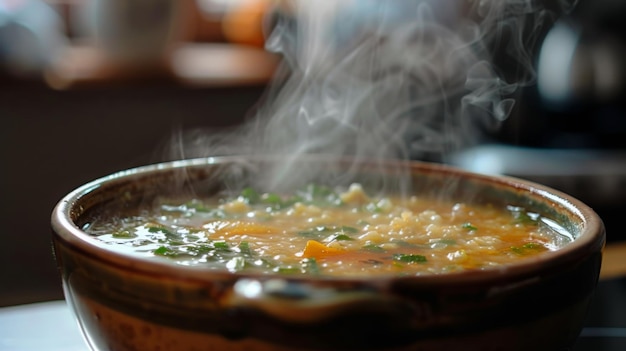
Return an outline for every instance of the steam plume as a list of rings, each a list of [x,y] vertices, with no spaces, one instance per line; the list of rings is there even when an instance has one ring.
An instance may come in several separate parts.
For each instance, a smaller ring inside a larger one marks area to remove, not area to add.
[[[540,34],[540,27],[548,24],[555,15],[574,5],[566,1],[504,0],[364,0],[357,1],[305,0],[286,3],[289,15],[280,16],[267,40],[267,49],[282,55],[284,61],[264,99],[248,123],[229,134],[207,134],[184,135],[178,153],[184,158],[223,154],[281,154],[287,160],[310,154],[323,154],[335,157],[351,156],[357,159],[403,159],[440,160],[448,153],[475,142],[481,129],[497,127],[513,110],[514,94],[519,87],[534,82],[532,49]],[[496,56],[508,67],[500,67],[493,61]],[[284,168],[279,174],[293,173],[294,169]]]

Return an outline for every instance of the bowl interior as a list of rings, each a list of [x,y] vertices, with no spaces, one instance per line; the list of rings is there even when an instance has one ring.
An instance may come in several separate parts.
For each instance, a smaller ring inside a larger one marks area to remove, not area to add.
[[[288,191],[308,183],[319,183],[332,186],[347,186],[355,181],[361,183],[368,193],[389,193],[433,197],[469,203],[490,204],[497,206],[519,206],[554,221],[571,233],[576,240],[548,256],[566,256],[591,244],[603,245],[603,240],[597,240],[604,234],[602,222],[590,208],[574,198],[547,187],[513,178],[479,175],[436,164],[415,162],[332,160],[318,158],[296,161],[285,166],[283,160],[272,158],[227,157],[180,161],[143,167],[119,173],[97,180],[78,189],[66,197],[56,209],[53,224],[57,233],[65,240],[109,256],[107,246],[79,229],[95,220],[132,213],[151,206],[162,197],[207,197],[219,194],[237,193],[244,187],[253,186],[263,191]],[[539,257],[523,262],[519,266],[528,266],[551,258]]]

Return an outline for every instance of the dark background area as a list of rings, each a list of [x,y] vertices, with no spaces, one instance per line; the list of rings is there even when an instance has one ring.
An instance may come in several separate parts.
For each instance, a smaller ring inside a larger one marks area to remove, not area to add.
[[[0,130],[2,170],[0,174],[0,221],[2,225],[0,251],[0,306],[18,304],[62,298],[61,282],[52,256],[50,218],[53,207],[65,194],[86,182],[120,170],[160,161],[166,158],[163,147],[177,129],[220,128],[241,122],[250,108],[256,103],[264,89],[263,85],[207,88],[190,88],[166,81],[135,86],[123,84],[64,91],[56,91],[39,82],[7,79],[0,79]]]

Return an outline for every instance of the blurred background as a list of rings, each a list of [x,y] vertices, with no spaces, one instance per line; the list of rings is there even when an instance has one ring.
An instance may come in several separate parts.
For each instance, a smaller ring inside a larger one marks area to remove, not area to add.
[[[277,1],[263,0],[0,0],[0,130],[1,152],[0,193],[0,307],[62,298],[60,279],[51,255],[49,216],[59,198],[83,183],[116,171],[180,156],[162,148],[178,129],[217,129],[241,124],[262,96],[282,58],[264,50],[264,33],[272,16],[283,10]],[[519,90],[515,109],[499,129],[486,132],[478,144],[458,152],[442,161],[479,172],[510,175],[537,181],[572,194],[595,208],[606,222],[609,243],[626,239],[619,220],[626,209],[626,25],[626,2],[619,0],[581,0],[573,13],[556,18],[542,29],[533,51],[538,81]]]
[[[161,161],[174,155],[163,147],[178,130],[200,128],[223,128],[240,123],[262,95],[279,59],[263,50],[262,19],[270,2],[262,0],[237,1],[197,0],[93,0],[0,0],[0,156],[2,167],[0,174],[0,222],[3,228],[0,249],[0,306],[63,298],[60,281],[52,256],[50,237],[50,214],[56,202],[67,193],[81,184],[119,170]]]

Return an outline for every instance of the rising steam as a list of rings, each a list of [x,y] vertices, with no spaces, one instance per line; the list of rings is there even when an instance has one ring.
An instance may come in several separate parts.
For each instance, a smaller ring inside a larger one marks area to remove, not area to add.
[[[447,154],[477,141],[483,129],[497,127],[512,111],[515,93],[519,87],[534,82],[532,50],[541,33],[540,29],[571,4],[557,1],[511,0],[364,0],[347,1],[326,0],[288,2],[283,6],[267,40],[267,50],[281,54],[284,60],[265,98],[245,125],[230,133],[209,134],[196,131],[178,137],[179,147],[175,148],[177,159],[228,154],[280,154],[288,161],[309,154],[324,154],[333,157],[351,156],[357,159],[402,159],[443,160]],[[284,168],[279,174],[293,173],[296,169]],[[493,61],[498,58],[504,67]]]

